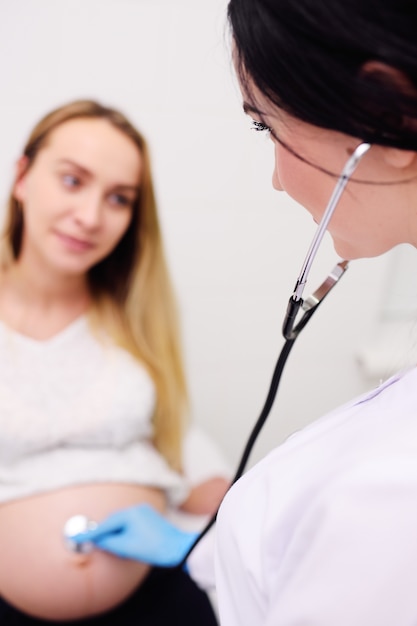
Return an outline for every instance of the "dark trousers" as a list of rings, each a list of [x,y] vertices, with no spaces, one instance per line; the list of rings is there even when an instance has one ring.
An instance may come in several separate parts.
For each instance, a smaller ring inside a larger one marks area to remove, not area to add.
[[[83,626],[219,626],[207,595],[195,584],[189,576],[179,569],[162,569],[154,568],[136,592],[123,603],[110,611],[96,617],[72,621],[53,622],[34,618],[22,613],[0,598],[0,626],[36,626],[56,624],[62,626],[71,624]]]

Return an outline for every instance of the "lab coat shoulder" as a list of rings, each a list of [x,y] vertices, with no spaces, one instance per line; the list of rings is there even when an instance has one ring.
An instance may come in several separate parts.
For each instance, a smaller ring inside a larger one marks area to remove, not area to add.
[[[367,626],[372,623],[381,626],[406,626],[417,623],[417,604],[415,600],[415,583],[417,576],[417,458],[394,456],[388,458],[384,457],[360,464],[348,471],[337,476],[311,502],[296,527],[279,567],[269,562],[268,603],[264,625],[304,623],[314,626],[351,626]]]
[[[415,584],[417,574],[417,459],[392,456],[361,463],[345,472],[340,472],[306,503],[299,515],[288,518],[288,526],[270,512],[267,486],[260,488],[256,480],[245,485],[245,499],[240,498],[237,490],[224,504],[222,514],[234,516],[234,524],[218,524],[218,557],[240,561],[240,568],[220,567],[218,592],[222,618],[225,624],[233,626],[255,623],[264,626],[307,624],[311,626],[368,626],[373,623],[382,626],[407,626],[417,623],[417,604],[415,600]],[[253,530],[252,540],[247,531],[249,523]],[[236,516],[242,516],[238,525]]]
[[[371,624],[404,626],[417,623],[417,604],[411,586],[417,575],[417,368],[403,378],[390,380],[381,387],[335,411],[292,437],[247,473],[231,490],[222,504],[217,527],[216,571],[221,618],[227,626],[308,624],[312,626],[367,626]]]

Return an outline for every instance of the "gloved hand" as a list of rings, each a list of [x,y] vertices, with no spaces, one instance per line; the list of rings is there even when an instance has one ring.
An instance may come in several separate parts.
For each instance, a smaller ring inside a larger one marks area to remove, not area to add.
[[[91,542],[101,549],[112,553],[120,557],[136,560],[160,567],[174,567],[180,563],[197,537],[198,533],[182,531],[171,523],[149,505],[142,504],[118,511],[107,518],[93,530],[73,536],[71,540],[77,543]]]

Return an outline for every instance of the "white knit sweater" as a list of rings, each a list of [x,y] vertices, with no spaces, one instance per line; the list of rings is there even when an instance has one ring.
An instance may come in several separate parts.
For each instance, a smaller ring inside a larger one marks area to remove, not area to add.
[[[151,420],[155,402],[155,388],[146,370],[129,354],[109,341],[100,341],[92,334],[87,318],[82,316],[48,341],[38,341],[19,334],[0,323],[0,502],[7,501],[71,485],[101,482],[118,482],[154,486],[164,489],[173,505],[180,502],[187,496],[188,487],[184,478],[171,470],[163,458],[151,444],[152,429]]]

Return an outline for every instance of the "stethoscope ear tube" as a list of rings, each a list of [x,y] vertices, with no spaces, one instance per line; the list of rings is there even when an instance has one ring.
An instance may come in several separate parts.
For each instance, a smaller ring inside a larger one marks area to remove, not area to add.
[[[241,477],[243,473],[254,445],[265,423],[274,403],[284,368],[295,341],[321,303],[345,272],[348,266],[347,261],[340,261],[326,279],[314,293],[306,301],[290,299],[287,311],[288,323],[286,318],[283,329],[283,333],[286,340],[278,357],[274,370],[265,402],[260,414],[251,432],[243,452],[230,487]],[[217,518],[218,510],[217,510],[192,545],[178,567],[183,568],[190,554],[214,524]],[[302,306],[305,310],[299,322],[294,327],[296,316]],[[287,329],[289,337],[285,336],[285,329]]]
[[[301,299],[311,267],[327,228],[347,184],[362,158],[371,149],[371,144],[363,142],[356,147],[346,163],[337,181],[327,205],[319,223],[315,234],[309,248],[296,283],[292,297],[297,302]]]

